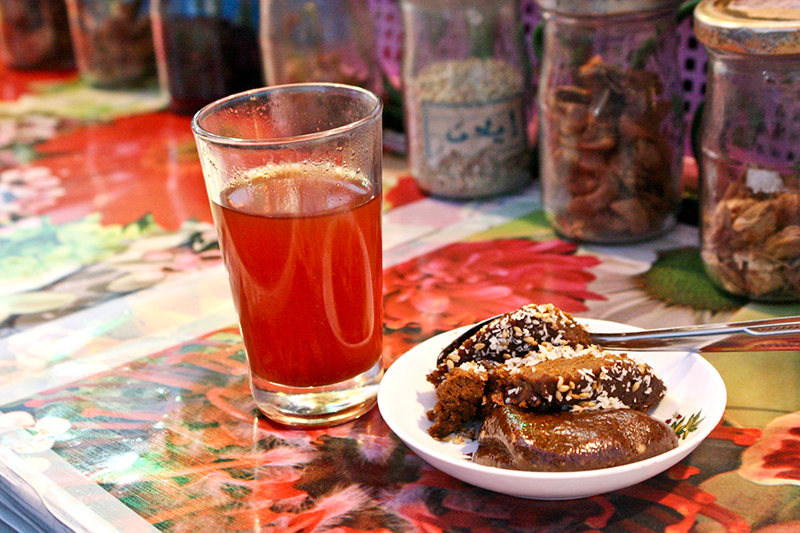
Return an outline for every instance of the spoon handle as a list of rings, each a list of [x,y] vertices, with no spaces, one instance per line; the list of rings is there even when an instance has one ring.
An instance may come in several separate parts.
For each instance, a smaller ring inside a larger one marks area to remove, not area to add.
[[[693,326],[677,327],[621,333],[612,333],[590,332],[593,341],[604,348],[611,349],[652,350],[694,350],[704,352],[743,351],[800,351],[800,316]]]

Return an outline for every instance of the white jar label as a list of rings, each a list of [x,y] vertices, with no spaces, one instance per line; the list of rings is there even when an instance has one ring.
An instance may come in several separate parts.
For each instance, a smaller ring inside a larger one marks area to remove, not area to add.
[[[426,160],[429,166],[435,167],[447,156],[472,157],[481,152],[490,149],[499,153],[515,153],[526,149],[524,108],[522,94],[517,94],[505,98],[488,102],[470,103],[460,103],[422,102],[422,123],[424,135]]]

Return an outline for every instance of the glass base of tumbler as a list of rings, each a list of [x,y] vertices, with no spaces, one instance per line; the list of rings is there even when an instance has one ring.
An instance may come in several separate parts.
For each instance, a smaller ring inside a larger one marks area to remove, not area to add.
[[[372,367],[363,373],[343,382],[317,387],[293,387],[272,383],[251,375],[251,390],[258,409],[268,418],[283,425],[302,428],[323,427],[339,424],[355,419],[368,411],[375,405],[380,381],[384,373],[380,360]]]

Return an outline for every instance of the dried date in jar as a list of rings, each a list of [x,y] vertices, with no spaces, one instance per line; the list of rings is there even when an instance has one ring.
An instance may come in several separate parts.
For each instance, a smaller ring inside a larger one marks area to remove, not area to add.
[[[75,67],[70,34],[66,4],[63,0],[0,0],[0,57],[7,67],[21,69],[67,69]]]
[[[618,5],[633,11],[603,11],[601,6],[587,4],[579,14],[558,11],[563,5],[554,0],[539,0],[545,11],[545,53],[538,99],[542,128],[540,160],[545,212],[556,230],[562,235],[582,241],[611,243],[634,242],[659,235],[674,225],[679,204],[679,182],[682,165],[683,125],[676,71],[668,61],[676,51],[676,42],[669,32],[674,30],[674,12],[658,1],[622,2]]]

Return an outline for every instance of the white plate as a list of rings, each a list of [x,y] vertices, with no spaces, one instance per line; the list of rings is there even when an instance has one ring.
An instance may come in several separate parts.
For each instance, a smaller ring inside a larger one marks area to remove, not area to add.
[[[426,432],[430,425],[425,413],[435,405],[434,387],[426,379],[426,375],[434,369],[439,352],[466,328],[459,328],[427,340],[404,354],[389,368],[382,381],[378,395],[378,403],[382,416],[391,429],[413,450],[431,465],[469,484],[508,495],[539,499],[569,499],[586,497],[616,490],[636,484],[664,471],[680,461],[698,446],[722,418],[726,402],[726,390],[720,375],[703,357],[691,352],[626,352],[632,357],[651,366],[667,386],[667,394],[651,415],[666,421],[678,413],[687,418],[700,411],[702,420],[696,429],[672,451],[638,462],[604,469],[576,472],[533,472],[509,470],[475,464],[465,455],[477,449],[477,442],[458,444],[435,440]],[[589,330],[609,332],[633,331],[638,328],[612,322],[587,319],[576,319]]]

